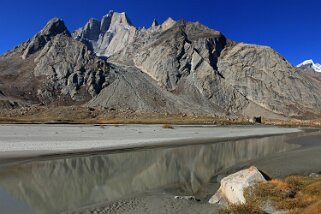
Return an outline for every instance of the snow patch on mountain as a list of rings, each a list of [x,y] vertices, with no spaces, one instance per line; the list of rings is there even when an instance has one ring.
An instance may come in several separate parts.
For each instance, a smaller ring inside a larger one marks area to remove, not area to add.
[[[315,71],[316,72],[321,72],[321,64],[317,63],[314,63],[314,61],[310,59],[311,60],[307,60],[303,62],[296,66],[299,68],[306,69],[311,69]]]

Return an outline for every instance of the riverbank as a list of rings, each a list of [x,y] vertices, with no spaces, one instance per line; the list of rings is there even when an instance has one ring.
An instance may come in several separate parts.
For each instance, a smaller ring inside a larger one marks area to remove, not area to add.
[[[264,136],[286,134],[299,132],[302,130],[295,128],[285,128],[269,126],[198,126],[178,125],[167,128],[160,125],[73,125],[35,124],[33,125],[0,125],[0,159],[29,157],[38,156],[94,152],[153,147],[175,146],[193,144],[211,143],[243,138]]]

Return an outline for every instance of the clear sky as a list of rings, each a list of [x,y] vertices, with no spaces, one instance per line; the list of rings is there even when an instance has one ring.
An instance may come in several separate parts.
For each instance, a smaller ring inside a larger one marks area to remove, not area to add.
[[[306,59],[312,59],[317,62],[321,62],[321,0],[315,0],[1,0],[0,9],[0,53],[3,53],[30,38],[36,33],[53,17],[59,17],[64,20],[69,30],[72,31],[84,25],[89,18],[100,18],[111,10],[127,13],[133,23],[138,27],[149,26],[155,17],[160,23],[169,16],[177,20],[182,19],[190,21],[198,21],[212,28],[220,31],[227,37],[235,41],[272,46],[275,49],[292,63],[297,64]]]

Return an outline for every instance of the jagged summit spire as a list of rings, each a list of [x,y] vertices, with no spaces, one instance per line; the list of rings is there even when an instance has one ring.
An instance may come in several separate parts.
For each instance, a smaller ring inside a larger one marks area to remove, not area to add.
[[[151,26],[153,28],[160,26],[159,25],[158,21],[155,19],[154,19]]]
[[[22,56],[23,59],[27,58],[30,55],[38,51],[45,46],[45,44],[58,34],[64,34],[68,36],[72,36],[71,35],[66,27],[64,21],[61,19],[56,17],[52,19],[51,19],[42,30],[33,37],[28,46],[24,52]]]
[[[164,22],[163,23],[161,26],[163,30],[165,30],[170,28],[177,22],[170,17]]]
[[[38,34],[45,36],[45,35],[52,36],[63,33],[69,34],[69,32],[65,25],[64,21],[61,19],[56,17],[48,21],[48,23],[46,25]]]
[[[133,26],[133,25],[129,18],[125,12],[121,12],[121,13],[113,11],[114,10],[110,10],[103,18],[104,19],[111,19],[111,23],[114,18],[114,22],[118,24],[128,25]]]
[[[119,13],[112,10],[111,10],[102,18],[101,23],[100,30],[103,34],[104,33],[109,30],[110,27],[113,26],[118,25],[129,26],[133,26],[132,22],[130,20],[125,12]]]
[[[107,57],[120,50],[126,46],[133,38],[135,34],[136,28],[132,23],[125,12],[119,13],[111,10],[100,20],[96,20],[90,19],[85,26],[77,30],[73,34],[73,38],[79,41],[83,42],[99,56],[103,56]]]

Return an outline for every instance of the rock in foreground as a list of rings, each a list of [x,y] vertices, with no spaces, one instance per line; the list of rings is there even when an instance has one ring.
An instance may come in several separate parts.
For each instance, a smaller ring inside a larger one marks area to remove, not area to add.
[[[248,187],[253,185],[258,182],[265,182],[266,180],[264,176],[256,167],[252,166],[252,167],[240,171],[234,174],[230,175],[226,177],[221,180],[221,186],[214,196],[213,195],[209,201],[209,203],[214,204],[218,203],[224,205],[228,203],[233,204],[242,204],[247,203],[243,194],[245,189]]]

